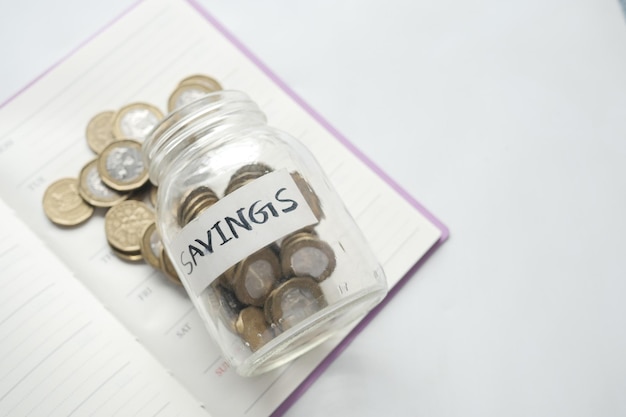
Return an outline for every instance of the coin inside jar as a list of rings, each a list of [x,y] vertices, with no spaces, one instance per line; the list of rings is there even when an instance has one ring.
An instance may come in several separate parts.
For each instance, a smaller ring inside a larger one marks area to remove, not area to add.
[[[224,323],[226,324],[227,328],[233,332],[237,332],[236,325],[237,320],[242,309],[246,307],[246,305],[240,302],[235,295],[230,289],[224,287],[215,281],[211,286],[219,306],[219,316]]]
[[[275,324],[283,331],[287,330],[303,320],[311,316],[327,306],[327,302],[319,285],[314,279],[307,277],[296,277],[286,281],[274,290],[272,292],[268,298],[265,305],[264,312],[267,322]]]
[[[178,285],[182,285],[182,283],[169,256],[165,250],[166,249],[162,247],[159,259],[160,263],[161,270],[165,273],[166,277],[172,282]]]
[[[306,233],[300,233],[292,236],[282,243],[281,248],[281,264],[282,272],[286,277],[299,276],[306,276],[314,278],[316,281],[321,282],[330,276],[334,270],[336,265],[336,260],[334,252],[328,244],[314,235]]]
[[[131,103],[118,110],[113,121],[113,134],[117,139],[128,138],[143,142],[163,117],[162,112],[154,106],[146,103]]]
[[[243,309],[239,314],[236,324],[236,329],[238,333],[250,348],[253,352],[259,349],[273,338],[274,334],[272,329],[265,320],[263,310],[257,307],[250,306]]]
[[[281,277],[281,272],[278,257],[269,247],[261,250],[246,258],[237,264],[232,281],[232,287],[238,299],[243,303],[256,306],[262,306],[266,299]]]
[[[205,186],[199,186],[188,193],[184,198],[178,209],[178,221],[180,226],[183,227],[197,217],[205,210],[217,202],[219,197],[209,188]]]
[[[223,195],[227,195],[242,187],[249,182],[262,176],[272,171],[270,167],[261,163],[257,163],[253,164],[249,164],[241,167],[232,175]]]
[[[144,163],[141,151],[141,144],[134,140],[125,139],[114,142],[107,146],[102,152],[98,158],[98,171],[103,182],[110,187],[119,191],[128,191],[138,189],[147,182],[149,176],[147,168]]]
[[[305,200],[315,216],[320,221],[324,216],[321,203],[318,196],[312,189],[308,183],[300,173],[296,172],[291,172],[291,176],[299,190],[302,194]]]

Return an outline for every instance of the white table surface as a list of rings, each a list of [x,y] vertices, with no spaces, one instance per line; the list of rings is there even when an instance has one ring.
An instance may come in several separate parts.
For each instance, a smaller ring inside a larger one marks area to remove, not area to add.
[[[494,416],[626,416],[626,21],[617,0],[439,1],[412,0],[320,2],[201,0],[202,4],[301,96],[450,228],[451,237],[289,411],[286,416]],[[69,0],[23,2],[0,0],[0,101],[4,101],[128,7],[136,0],[83,1]]]

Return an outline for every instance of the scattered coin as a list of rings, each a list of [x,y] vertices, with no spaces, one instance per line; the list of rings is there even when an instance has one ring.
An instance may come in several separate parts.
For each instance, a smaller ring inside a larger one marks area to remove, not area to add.
[[[53,222],[58,225],[65,226],[74,226],[84,222],[92,216],[94,212],[94,208],[85,202],[81,197],[78,190],[78,180],[73,178],[63,178],[52,183],[46,190],[43,197],[43,206],[46,216]]]
[[[161,268],[160,258],[163,245],[157,230],[155,222],[151,222],[145,229],[142,235],[140,250],[144,260],[153,267],[159,269]]]
[[[86,164],[81,170],[79,177],[79,194],[86,202],[96,207],[110,207],[128,198],[130,194],[125,192],[121,192],[108,187],[102,180],[97,167],[98,160],[94,159]]]
[[[116,139],[113,133],[113,122],[115,115],[115,111],[103,111],[103,112],[96,114],[89,122],[86,129],[86,137],[88,145],[96,154],[99,154],[105,147]]]
[[[144,202],[133,200],[126,200],[110,208],[105,215],[105,232],[108,243],[114,248],[122,252],[131,253],[140,252],[143,233],[146,227],[156,219],[153,212]]]
[[[141,144],[134,140],[125,139],[115,141],[109,145],[103,150],[98,159],[98,171],[104,183],[115,190],[122,191],[128,191],[137,189],[144,185],[148,180],[149,176],[148,170],[144,163],[141,151]]]
[[[155,127],[163,118],[162,112],[156,107],[147,103],[138,102],[127,105],[118,110],[113,121],[113,133],[116,138],[121,139],[132,139],[143,142]]]
[[[208,94],[223,89],[217,81],[210,77],[202,75],[193,75],[182,80],[174,91],[173,91],[168,100],[168,112],[171,112],[203,97]]]

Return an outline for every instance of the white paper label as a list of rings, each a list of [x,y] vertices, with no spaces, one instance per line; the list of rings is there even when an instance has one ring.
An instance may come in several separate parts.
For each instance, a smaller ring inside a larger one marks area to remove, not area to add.
[[[215,279],[233,265],[262,248],[288,234],[317,222],[316,218],[290,174],[285,169],[266,174],[231,193],[206,210],[202,214],[185,226],[174,240],[172,247],[172,256],[179,272],[185,274],[192,290],[197,296]]]

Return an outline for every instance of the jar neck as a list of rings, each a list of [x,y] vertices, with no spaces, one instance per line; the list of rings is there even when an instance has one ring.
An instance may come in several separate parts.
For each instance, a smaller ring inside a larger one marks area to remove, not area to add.
[[[163,175],[168,171],[166,168],[183,152],[187,153],[191,150],[213,144],[222,138],[233,137],[229,133],[236,129],[258,125],[265,125],[266,117],[257,105],[243,92],[232,90],[221,90],[207,95],[172,112],[159,123],[142,145],[142,150],[144,161],[149,168],[150,181],[155,185],[159,184]]]

